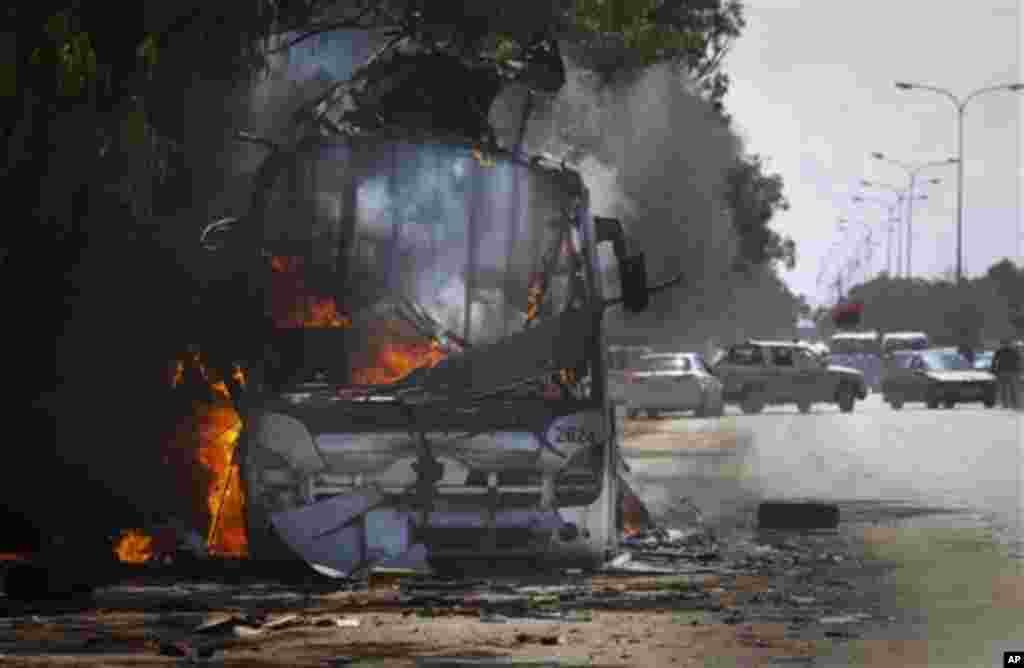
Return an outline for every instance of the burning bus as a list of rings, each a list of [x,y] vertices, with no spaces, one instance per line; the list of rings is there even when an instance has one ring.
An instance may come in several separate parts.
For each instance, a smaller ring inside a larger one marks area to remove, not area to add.
[[[642,254],[630,255],[620,223],[591,216],[588,192],[577,172],[554,163],[432,139],[354,136],[341,140],[309,142],[274,157],[274,170],[263,175],[248,216],[216,230],[220,241],[205,244],[207,252],[244,264],[247,285],[261,296],[265,327],[261,353],[247,360],[248,386],[237,403],[242,425],[237,450],[248,557],[259,560],[302,559],[323,573],[347,576],[375,567],[422,564],[437,571],[511,562],[595,566],[611,556],[622,530],[623,466],[607,384],[603,314],[610,305],[644,310],[649,293]]]

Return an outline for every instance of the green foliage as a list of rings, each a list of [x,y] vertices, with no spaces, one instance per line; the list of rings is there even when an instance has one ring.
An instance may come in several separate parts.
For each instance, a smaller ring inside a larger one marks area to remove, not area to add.
[[[509,35],[501,34],[496,37],[495,53],[495,57],[498,62],[502,64],[506,64],[518,54],[520,48],[515,40]]]
[[[69,11],[63,11],[48,18],[44,30],[48,42],[33,48],[29,63],[33,65],[52,65],[56,71],[56,88],[60,95],[71,98],[77,97],[85,92],[90,84],[96,80],[99,70],[97,55],[90,34],[76,27],[76,17]]]
[[[122,126],[122,141],[124,146],[129,147],[140,147],[145,144],[147,137],[147,125],[145,113],[140,103],[140,105],[126,113]]]
[[[642,67],[661,62],[672,62],[683,66],[700,85],[707,98],[719,107],[728,89],[729,79],[720,69],[724,57],[745,26],[742,4],[736,0],[707,0],[703,2],[688,0],[577,0],[575,10],[576,27],[593,36],[611,34],[623,36],[623,48],[638,54]],[[620,59],[620,67],[629,59]]]
[[[650,65],[665,59],[668,54],[693,49],[703,48],[707,39],[701,34],[679,30],[658,22],[655,12],[661,3],[656,0],[579,0],[576,9],[576,17],[580,26],[593,33],[615,33],[623,36],[625,47],[636,51],[641,54],[643,65]]]
[[[139,56],[145,65],[150,71],[155,68],[159,61],[159,47],[157,37],[151,33],[143,39],[139,47],[138,52]]]

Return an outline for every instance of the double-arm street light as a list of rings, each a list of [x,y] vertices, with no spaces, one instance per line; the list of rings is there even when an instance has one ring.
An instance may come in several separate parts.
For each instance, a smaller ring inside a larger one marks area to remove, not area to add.
[[[929,85],[904,82],[895,82],[896,87],[902,90],[926,90],[945,96],[953,103],[957,111],[958,144],[957,161],[958,167],[957,184],[957,217],[956,280],[959,285],[963,279],[963,173],[964,169],[963,154],[963,123],[964,113],[968,103],[976,97],[984,93],[1002,90],[1016,92],[1024,91],[1024,83],[1014,83],[989,86],[974,91],[962,98],[958,97],[949,90]]]
[[[900,222],[898,205],[880,198],[866,197],[860,195],[856,195],[851,199],[856,203],[863,203],[868,202],[878,204],[887,210],[888,216],[886,223],[887,232],[886,237],[886,274],[891,277],[893,273],[893,233],[897,226]]]
[[[908,187],[907,192],[911,194],[908,200],[906,226],[906,262],[905,266],[907,275],[912,275],[912,246],[913,234],[912,221],[913,199],[918,174],[923,170],[929,168],[954,164],[959,162],[957,158],[950,158],[946,160],[928,162],[914,165],[889,158],[880,152],[873,152],[871,155],[874,159],[892,164],[904,170],[908,177]],[[941,178],[928,179],[928,183],[935,184],[941,183]]]

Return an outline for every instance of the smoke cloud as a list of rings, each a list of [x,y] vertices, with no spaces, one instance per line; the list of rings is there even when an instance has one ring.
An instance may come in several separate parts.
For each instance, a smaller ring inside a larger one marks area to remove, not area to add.
[[[650,283],[656,284],[683,273],[684,284],[653,297],[649,312],[637,315],[618,310],[609,312],[612,335],[629,335],[660,343],[736,338],[738,320],[760,321],[769,330],[774,314],[747,293],[758,293],[761,299],[778,284],[765,283],[774,270],[757,271],[749,278],[734,275],[730,267],[738,246],[724,198],[727,172],[744,153],[742,138],[696,94],[686,75],[670,65],[655,66],[606,83],[567,59],[567,84],[554,99],[533,100],[533,110],[523,136],[524,151],[542,152],[571,161],[580,171],[591,192],[594,214],[621,218],[635,244],[633,249],[645,252]],[[503,141],[514,144],[521,129],[526,93],[513,87],[498,99],[492,118]],[[786,305],[773,304],[775,322],[792,327]],[[607,269],[614,272],[606,255],[601,253]]]

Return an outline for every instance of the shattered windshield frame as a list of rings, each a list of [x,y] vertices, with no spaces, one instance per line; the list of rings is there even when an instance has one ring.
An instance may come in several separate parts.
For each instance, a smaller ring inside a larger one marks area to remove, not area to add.
[[[347,359],[342,364],[302,363],[301,379],[291,374],[290,383],[318,380],[345,386],[373,386],[375,392],[386,392],[415,382],[422,372],[440,366],[473,349],[491,346],[595,303],[597,296],[595,254],[590,244],[589,215],[581,215],[583,185],[574,172],[550,169],[506,157],[490,158],[469,147],[448,144],[362,139],[355,141],[325,143],[300,156],[272,187],[264,220],[265,255],[269,259],[268,315],[280,340],[299,337],[308,339],[332,337]],[[594,384],[581,382],[592,370],[590,351],[585,368],[554,369],[566,397],[586,399]]]

